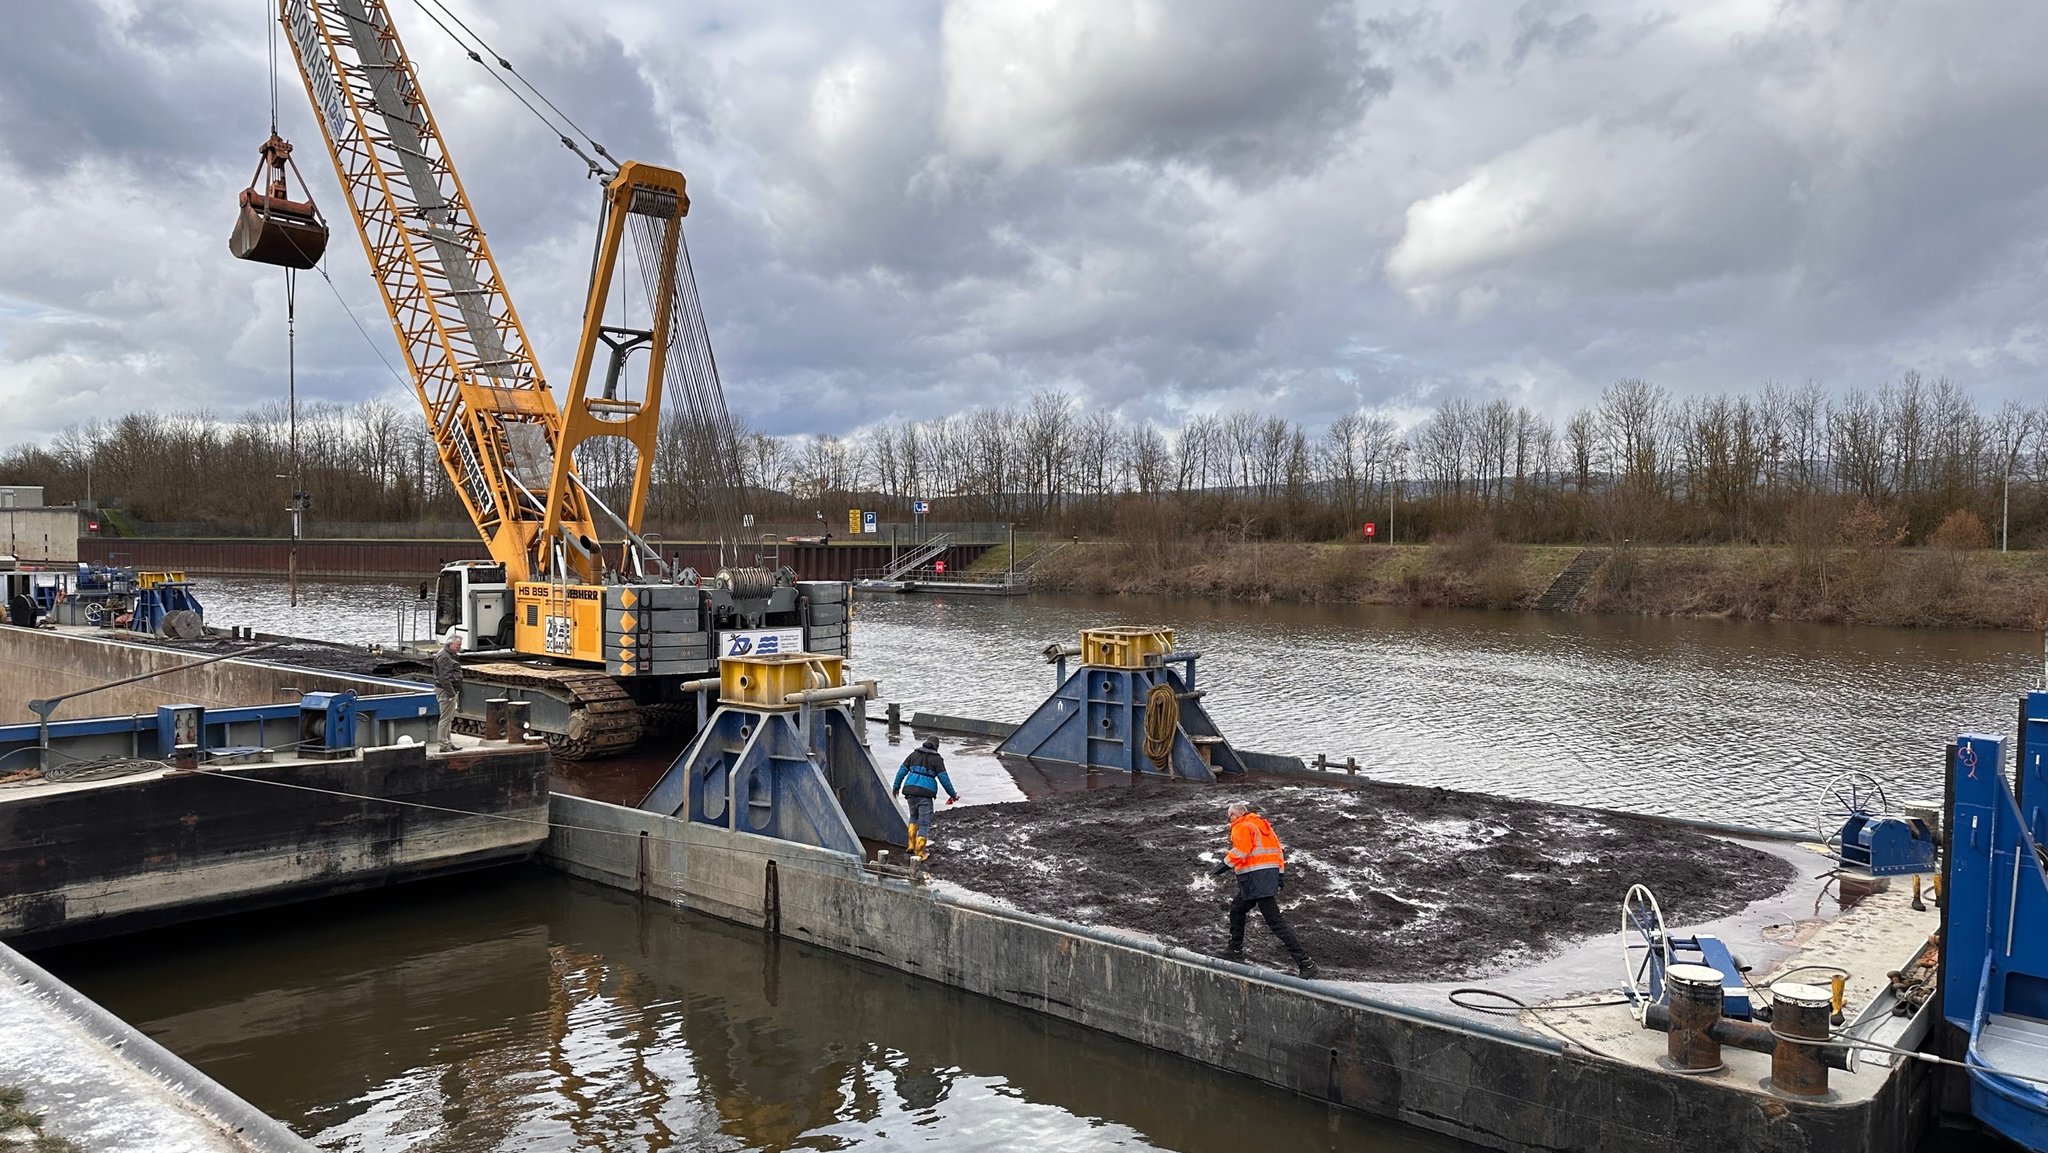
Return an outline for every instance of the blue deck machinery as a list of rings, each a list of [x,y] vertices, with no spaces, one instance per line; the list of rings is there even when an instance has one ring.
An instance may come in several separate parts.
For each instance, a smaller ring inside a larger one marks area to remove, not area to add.
[[[1864,772],[1851,771],[1841,774],[1823,791],[1816,819],[1816,829],[1829,855],[1837,862],[1842,877],[1863,880],[1931,874],[1936,871],[1937,843],[1932,810],[1894,815],[1882,784]]]
[[[185,573],[176,571],[139,571],[132,567],[79,563],[74,572],[54,571],[35,573],[34,602],[39,613],[62,625],[126,629],[137,633],[193,640],[203,633],[204,609]]]
[[[1081,630],[1079,646],[1049,645],[1044,655],[1055,667],[1056,690],[996,750],[998,754],[1075,765],[1088,770],[1111,770],[1211,782],[1220,774],[1243,774],[1246,760],[1230,745],[1202,704],[1203,691],[1196,687],[1196,650],[1175,651],[1173,629],[1147,626],[1116,626]],[[1079,667],[1068,673],[1068,658],[1080,657]]]
[[[865,741],[865,701],[875,696],[875,681],[845,683],[843,657],[799,653],[721,659],[718,676],[683,684],[698,696],[699,732],[642,801],[641,809],[702,824],[864,856],[863,840],[908,848],[907,829]]]
[[[2048,871],[2044,871],[2041,843],[2048,838],[2048,767],[2048,693],[2030,692],[2025,698],[2011,785],[2005,775],[2005,742],[1992,736],[1961,735],[1948,750],[1948,839],[1944,862],[1941,994],[1942,1016],[1954,1029],[1966,1063],[1971,1111],[1977,1121],[2029,1150],[2048,1151]]]

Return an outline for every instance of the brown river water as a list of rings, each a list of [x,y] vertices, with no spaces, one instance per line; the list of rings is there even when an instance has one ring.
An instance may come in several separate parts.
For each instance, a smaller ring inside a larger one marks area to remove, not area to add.
[[[1135,624],[1172,626],[1180,647],[1199,649],[1198,684],[1224,733],[1240,746],[1267,752],[1355,759],[1362,773],[1390,780],[1785,829],[1810,828],[1819,795],[1840,772],[1855,769],[1874,775],[1897,798],[1938,795],[1941,746],[1959,732],[2010,730],[2018,694],[2041,683],[2043,639],[2026,632],[1912,630],[1748,622],[1036,595],[1028,597],[862,597],[856,608],[853,666],[906,710],[1019,722],[1055,687],[1040,650],[1089,626]],[[321,584],[293,611],[276,580],[203,581],[209,621],[363,643],[392,639],[399,613],[417,602],[413,586]]]
[[[1325,1107],[1182,1060],[866,964],[532,869],[517,868],[310,907],[240,917],[43,956],[60,975],[326,1149],[439,1151],[900,1149],[1453,1150],[1461,1145]],[[1941,744],[1962,729],[2009,730],[2016,696],[2041,677],[2041,638],[2025,633],[1928,632],[1811,626],[1039,596],[862,600],[857,609],[853,664],[907,710],[1020,721],[1054,686],[1038,651],[1088,625],[1162,624],[1202,654],[1198,680],[1225,734],[1248,749],[1357,760],[1363,772],[1393,780],[1785,828],[1808,827],[1823,786],[1847,768],[1871,772],[1898,796],[1935,795]],[[210,621],[354,642],[388,640],[414,596],[411,586],[314,584],[294,611],[275,580],[202,581]]]

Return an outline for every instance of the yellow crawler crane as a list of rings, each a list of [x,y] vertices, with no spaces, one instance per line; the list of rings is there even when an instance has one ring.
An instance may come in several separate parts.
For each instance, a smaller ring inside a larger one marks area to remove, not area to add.
[[[690,204],[681,172],[629,161],[607,175],[589,294],[566,401],[559,406],[519,319],[384,0],[280,0],[278,11],[441,459],[491,558],[445,565],[439,579],[435,628],[461,633],[470,664],[462,711],[472,721],[492,695],[529,699],[534,726],[566,757],[615,753],[635,744],[649,719],[688,725],[695,717],[679,685],[715,671],[721,654],[798,651],[845,655],[848,639],[846,584],[800,581],[785,567],[721,567],[715,576],[677,567],[641,534],[664,392],[681,400],[707,481],[696,496],[724,531],[738,527],[738,445],[716,373],[681,226]],[[576,448],[605,436],[627,441],[635,453],[630,496],[618,511],[598,499],[576,472]],[[606,324],[609,305],[627,305],[614,274],[630,248],[638,267],[645,327]],[[637,383],[626,370],[637,355],[646,366]],[[605,370],[594,392],[591,377],[602,352]]]

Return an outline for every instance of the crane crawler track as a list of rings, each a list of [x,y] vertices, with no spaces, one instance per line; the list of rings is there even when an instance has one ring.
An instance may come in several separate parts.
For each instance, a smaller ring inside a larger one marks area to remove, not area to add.
[[[566,731],[554,731],[555,726],[534,725],[546,738],[552,754],[565,759],[580,760],[618,755],[631,749],[641,738],[644,728],[639,706],[612,677],[597,671],[502,662],[465,664],[465,678],[472,682],[516,690],[530,699],[536,694],[547,696],[565,708],[567,715]]]

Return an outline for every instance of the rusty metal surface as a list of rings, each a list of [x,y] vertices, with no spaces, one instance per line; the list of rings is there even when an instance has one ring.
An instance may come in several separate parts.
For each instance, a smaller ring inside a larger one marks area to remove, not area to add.
[[[238,259],[293,269],[308,269],[314,267],[326,250],[329,238],[328,228],[315,218],[292,215],[276,210],[266,212],[262,206],[247,201],[264,199],[244,193],[245,201],[229,241],[230,253]]]
[[[1828,1093],[1828,1071],[1824,1056],[1827,1050],[1821,1045],[1804,1044],[1794,1038],[1828,1039],[1832,1003],[1824,991],[1805,986],[1781,985],[1774,992],[1771,1028],[1777,1035],[1771,1062],[1771,1084],[1776,1090],[1793,1096],[1818,1097]]]
[[[1723,995],[1720,972],[1703,968],[1697,979],[1690,971],[1696,966],[1673,966],[1666,974],[1670,1026],[1667,1038],[1667,1061],[1676,1069],[1691,1072],[1711,1071],[1722,1067],[1719,1041],[1714,1036],[1713,1027],[1721,1019]]]

